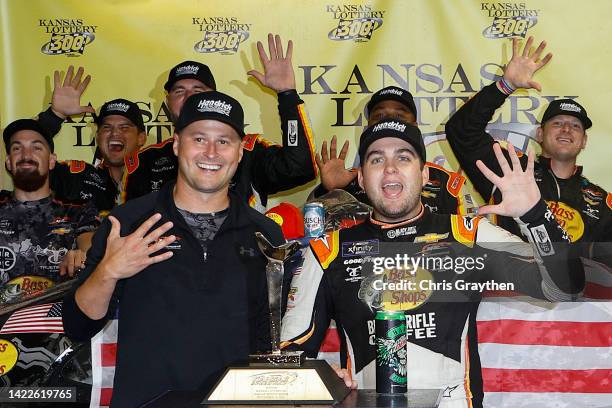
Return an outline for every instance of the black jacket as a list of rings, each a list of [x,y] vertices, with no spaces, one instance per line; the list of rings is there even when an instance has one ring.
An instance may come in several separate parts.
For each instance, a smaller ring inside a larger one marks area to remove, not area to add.
[[[112,405],[119,407],[131,407],[139,405],[170,389],[208,389],[225,367],[236,361],[246,359],[249,353],[257,350],[269,348],[269,322],[265,270],[266,260],[257,248],[254,233],[259,230],[275,244],[284,242],[280,229],[274,222],[247,206],[243,200],[231,195],[230,211],[224,223],[208,247],[206,261],[201,247],[175,206],[172,194],[174,183],[169,183],[161,190],[118,207],[112,213],[121,223],[121,236],[129,234],[154,213],[159,212],[163,216],[158,225],[171,220],[175,225],[167,234],[179,237],[169,248],[175,253],[170,259],[150,266],[134,276],[118,283],[106,317],[97,321],[89,319],[76,305],[73,292],[64,299],[63,316],[65,332],[71,337],[78,340],[88,339],[101,329],[118,307],[118,346]],[[104,255],[110,222],[106,219],[94,237],[92,247],[88,254],[86,267],[80,277],[81,281],[87,278]]]

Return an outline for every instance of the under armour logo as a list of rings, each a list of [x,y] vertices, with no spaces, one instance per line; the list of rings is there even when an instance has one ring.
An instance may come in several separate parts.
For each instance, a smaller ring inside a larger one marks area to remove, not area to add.
[[[249,255],[247,256],[254,257],[255,255],[255,250],[252,248],[246,248],[242,246],[240,246],[239,251],[240,251],[240,255],[243,256],[247,254]]]

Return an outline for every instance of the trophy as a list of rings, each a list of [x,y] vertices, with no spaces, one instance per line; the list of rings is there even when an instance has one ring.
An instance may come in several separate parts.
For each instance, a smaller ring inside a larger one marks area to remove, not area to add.
[[[284,272],[284,262],[301,249],[298,241],[290,241],[275,248],[260,232],[256,232],[257,243],[261,251],[268,260],[266,271],[270,319],[271,353],[258,354],[250,355],[249,363],[253,366],[266,366],[270,365],[277,366],[301,366],[304,362],[304,355],[302,351],[280,351],[280,345],[281,323],[281,305],[282,287]]]
[[[270,320],[271,352],[249,355],[249,361],[237,366],[229,367],[202,403],[209,405],[221,404],[226,405],[317,404],[333,404],[342,401],[350,391],[325,360],[305,360],[303,351],[286,351],[280,349],[282,285],[284,272],[284,262],[302,248],[298,241],[291,241],[275,247],[260,233],[256,232],[257,243],[261,251],[268,260],[266,271]]]

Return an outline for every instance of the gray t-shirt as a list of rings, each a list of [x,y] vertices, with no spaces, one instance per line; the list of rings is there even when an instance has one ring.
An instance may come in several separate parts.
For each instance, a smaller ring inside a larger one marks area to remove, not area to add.
[[[213,239],[228,215],[228,209],[213,213],[194,213],[178,208],[178,210],[181,214],[192,231],[194,235],[199,242],[203,250],[203,254],[205,261],[207,258],[207,249],[209,242]]]

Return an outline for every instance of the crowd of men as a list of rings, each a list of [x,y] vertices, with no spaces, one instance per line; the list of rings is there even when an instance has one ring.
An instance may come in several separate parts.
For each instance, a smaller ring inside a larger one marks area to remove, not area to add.
[[[334,189],[343,189],[373,208],[370,219],[358,226],[328,233],[311,242],[299,274],[294,275],[282,332],[283,346],[316,355],[332,318],[342,334],[340,375],[350,387],[371,385],[377,349],[371,339],[375,311],[391,305],[384,293],[367,294],[377,274],[368,273],[373,255],[393,257],[395,253],[424,254],[434,242],[454,255],[488,256],[485,271],[462,278],[476,282],[495,280],[515,283],[517,291],[552,301],[575,300],[584,288],[584,274],[576,253],[610,265],[610,251],[598,243],[612,241],[612,196],[588,180],[576,164],[592,123],[583,106],[571,99],[551,101],[536,132],[542,154],[517,154],[510,143],[503,149],[485,130],[494,113],[516,89],[542,89],[533,77],[553,56],[543,56],[544,41],[534,51],[531,37],[523,47],[514,39],[512,57],[500,79],[478,92],[446,122],[446,137],[463,170],[488,205],[468,210],[464,192],[465,176],[427,161],[426,149],[417,122],[417,109],[410,91],[392,86],[376,91],[367,104],[367,125],[358,142],[358,168],[346,169],[347,141],[338,153],[335,137],[316,154],[310,121],[296,89],[292,63],[293,43],[269,34],[267,54],[262,42],[256,45],[265,72],[248,71],[259,83],[277,94],[282,145],[269,144],[258,134],[245,134],[244,113],[239,101],[219,90],[211,68],[197,61],[183,61],[170,70],[164,87],[174,129],[173,138],[145,147],[145,128],[138,105],[121,97],[107,101],[97,112],[79,102],[91,79],[70,66],[63,79],[56,71],[51,107],[33,119],[18,119],[4,128],[3,137],[14,191],[3,191],[0,200],[0,246],[12,254],[12,261],[1,264],[0,285],[16,288],[27,277],[51,286],[78,273],[78,282],[63,302],[64,331],[75,340],[88,341],[120,310],[113,406],[137,406],[170,389],[209,389],[227,366],[271,345],[264,256],[257,250],[255,231],[262,232],[275,246],[284,242],[280,227],[262,214],[269,195],[304,185],[320,176],[321,184],[311,194],[316,197]],[[460,302],[454,295],[435,291],[417,308],[405,310],[406,316],[427,315],[438,334],[408,338],[409,385],[445,389],[444,407],[481,406],[483,396],[474,320],[481,294],[463,293],[470,301]],[[96,144],[101,159],[94,163],[72,160],[57,161],[53,140],[67,116],[96,112]],[[558,206],[569,206],[581,220],[579,231],[566,228],[553,215]],[[173,353],[160,353],[152,340],[160,333],[171,333],[164,346]],[[451,282],[458,278],[454,271],[444,271],[434,277]],[[376,242],[376,251],[355,249],[359,242]],[[493,222],[482,216],[494,213]]]

